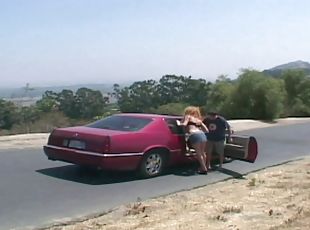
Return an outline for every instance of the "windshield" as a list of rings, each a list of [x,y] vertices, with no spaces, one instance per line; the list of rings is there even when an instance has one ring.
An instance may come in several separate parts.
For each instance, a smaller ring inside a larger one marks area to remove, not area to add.
[[[100,120],[99,120],[93,123],[86,125],[87,127],[103,129],[117,130],[120,131],[136,131],[141,129],[151,122],[152,120],[149,118],[140,118],[128,116],[111,116]]]

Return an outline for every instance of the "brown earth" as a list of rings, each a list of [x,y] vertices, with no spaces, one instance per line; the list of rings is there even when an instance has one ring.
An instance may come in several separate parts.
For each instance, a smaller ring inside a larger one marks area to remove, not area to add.
[[[257,229],[261,230],[302,229],[306,230],[310,229],[310,156],[301,160],[292,161],[286,164],[265,169],[248,175],[240,179],[232,179],[188,191],[185,191],[141,202],[140,201],[119,207],[109,213],[86,220],[68,224],[64,224],[47,228],[49,230],[76,230],[93,229],[116,230],[140,230],[144,229],[155,230],[169,229],[173,230],[228,229],[240,230]]]

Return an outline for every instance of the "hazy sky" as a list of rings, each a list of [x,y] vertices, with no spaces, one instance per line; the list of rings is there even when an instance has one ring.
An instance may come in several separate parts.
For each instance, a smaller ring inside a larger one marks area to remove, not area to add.
[[[23,86],[28,82],[33,86],[55,85],[81,83],[115,83],[151,79],[159,79],[166,74],[172,74],[204,78],[211,81],[223,73],[234,79],[241,68],[252,68],[260,70],[296,60],[310,61],[310,0],[304,0],[147,0],[0,0],[0,86]]]

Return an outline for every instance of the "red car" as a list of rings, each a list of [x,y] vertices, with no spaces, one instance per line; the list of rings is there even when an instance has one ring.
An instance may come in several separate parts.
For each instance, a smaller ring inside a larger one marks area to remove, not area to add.
[[[181,164],[191,161],[196,160],[195,153],[187,148],[184,131],[182,127],[178,126],[176,120],[180,120],[182,117],[163,115],[130,113],[124,113],[111,116],[84,126],[61,128],[54,129],[49,137],[47,145],[44,146],[44,151],[49,160],[57,160],[80,165],[94,166],[100,168],[110,170],[138,170],[145,177],[150,177],[159,175],[165,167]],[[254,137],[244,137],[234,135],[232,143],[226,144],[225,151],[225,155],[234,158],[251,162],[255,161],[257,154],[257,144]]]

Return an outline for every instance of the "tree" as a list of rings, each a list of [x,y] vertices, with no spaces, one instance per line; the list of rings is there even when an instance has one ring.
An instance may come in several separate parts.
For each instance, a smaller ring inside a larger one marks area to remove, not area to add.
[[[302,103],[302,105],[296,108],[299,108],[299,112],[298,115],[301,116],[310,116],[310,77],[308,76],[309,77],[305,78],[301,84],[299,97],[298,98]]]
[[[223,75],[218,77],[218,78],[214,84],[210,85],[210,89],[208,92],[208,98],[205,110],[208,111],[214,111],[219,113],[225,116],[226,117],[230,117],[232,114],[232,106],[233,104],[232,99],[232,95],[236,87],[236,84],[231,81],[230,79]]]
[[[160,99],[160,105],[165,105],[163,104],[182,102],[186,96],[184,93],[187,84],[186,79],[186,77],[182,76],[170,75],[164,75],[159,81],[158,91]]]
[[[118,103],[119,107],[122,112],[149,112],[152,108],[156,108],[159,104],[159,97],[157,89],[157,82],[153,80],[147,80],[145,81],[141,81],[135,82],[130,86],[122,89],[114,88],[114,91],[118,99]]]
[[[76,116],[74,117],[89,119],[93,118],[96,116],[102,115],[104,108],[108,101],[108,98],[104,98],[102,94],[99,90],[94,90],[86,88],[81,88],[77,90],[75,97],[76,104],[75,108],[78,113],[74,115]]]
[[[211,83],[206,83],[205,79],[192,79],[191,75],[190,77],[172,75],[164,75],[159,81],[158,90],[160,101],[160,105],[163,105],[171,103],[183,103],[192,105],[199,106],[205,105],[208,97],[208,91],[210,87]]]
[[[232,113],[234,117],[259,119],[270,120],[277,118],[281,113],[283,108],[284,94],[283,82],[279,80],[265,76],[264,74],[254,70],[244,70],[242,74],[239,76],[238,81],[236,88],[233,93],[232,98],[232,104],[233,108]]]
[[[113,92],[107,94],[109,95],[109,96],[117,100],[115,101],[117,101],[120,99],[121,95],[121,89],[119,84],[113,84]]]
[[[10,129],[13,125],[19,121],[18,113],[18,109],[14,104],[14,103],[0,99],[0,129]]]
[[[184,111],[184,110],[188,105],[189,104],[179,103],[168,103],[170,104],[161,105],[157,108],[150,111],[153,113],[160,114],[179,115],[182,115]]]
[[[189,104],[199,106],[205,105],[208,96],[207,92],[211,84],[206,82],[204,79],[192,79],[191,76],[188,77],[172,75],[164,75],[159,81],[159,83],[153,80],[150,80],[134,82],[131,86],[120,89],[118,84],[114,84],[114,91],[111,95],[117,98],[119,107],[122,112],[149,112],[156,111],[159,106],[176,103],[185,104]],[[162,109],[165,107],[161,107],[161,111],[165,113]]]
[[[49,112],[53,111],[58,110],[58,94],[52,91],[46,91],[42,96],[42,98],[36,102],[37,109],[42,112]]]
[[[286,111],[287,115],[292,116],[309,116],[310,114],[310,77],[305,74],[302,70],[289,70],[283,73],[282,78],[284,81],[285,89],[287,94],[286,101]]]
[[[185,79],[185,83],[183,91],[183,95],[181,98],[181,102],[184,103],[191,105],[198,106],[204,106],[209,99],[208,100],[209,94],[209,93],[212,83],[208,82],[205,81],[207,80],[201,79],[193,79],[190,77],[186,78]]]
[[[57,102],[59,105],[59,110],[61,111],[67,116],[71,118],[79,118],[79,110],[77,107],[76,99],[73,91],[65,89],[63,90],[57,94]]]
[[[21,108],[19,112],[20,120],[20,122],[25,128],[26,133],[30,133],[31,129],[31,124],[38,120],[39,120],[40,117],[39,112],[36,106],[25,106]]]

